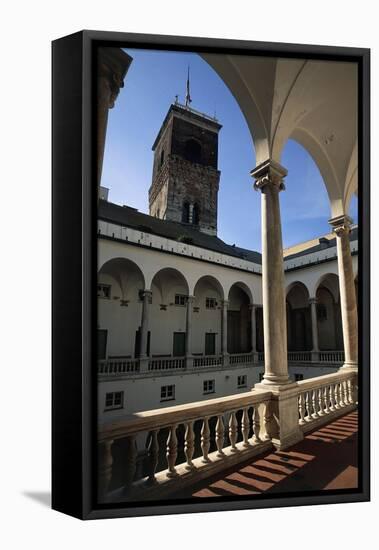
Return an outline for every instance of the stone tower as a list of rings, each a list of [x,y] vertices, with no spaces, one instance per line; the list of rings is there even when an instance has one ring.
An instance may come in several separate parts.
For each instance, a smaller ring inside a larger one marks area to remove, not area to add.
[[[217,203],[220,173],[217,168],[218,158],[218,133],[222,126],[218,123],[216,119],[200,113],[187,106],[183,106],[177,102],[171,105],[152,148],[154,152],[154,160],[152,182],[149,192],[149,211],[150,215],[163,219],[176,221],[191,225],[201,231],[211,235],[217,235]]]

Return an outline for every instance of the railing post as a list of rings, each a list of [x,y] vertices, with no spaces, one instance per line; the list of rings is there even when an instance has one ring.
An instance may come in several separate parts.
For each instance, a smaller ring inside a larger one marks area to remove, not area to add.
[[[167,477],[172,478],[170,477],[175,477],[178,475],[175,467],[177,456],[177,438],[176,433],[177,425],[170,426],[167,442],[167,450],[166,454],[168,469]]]
[[[158,433],[159,429],[157,429],[150,432],[150,439],[148,447],[148,451],[149,463],[148,472],[149,474],[147,482],[150,486],[156,483],[155,473],[158,464],[159,452]]]
[[[224,443],[224,439],[225,429],[223,420],[223,416],[221,413],[217,418],[216,429],[215,438],[217,450],[217,456],[219,457],[223,457],[224,455],[223,449]]]
[[[206,463],[210,461],[208,457],[209,450],[210,446],[210,435],[209,422],[208,417],[204,417],[203,423],[201,431],[201,447],[203,455],[202,462]]]
[[[185,437],[185,443],[184,452],[187,460],[185,468],[188,470],[192,470],[194,467],[192,460],[194,452],[194,446],[195,436],[193,426],[193,421],[191,421],[186,424]]]

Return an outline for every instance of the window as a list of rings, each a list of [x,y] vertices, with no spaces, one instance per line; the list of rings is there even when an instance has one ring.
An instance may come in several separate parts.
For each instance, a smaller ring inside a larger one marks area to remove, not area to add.
[[[189,204],[186,200],[183,204],[182,213],[182,222],[185,223],[189,223]]]
[[[238,388],[242,388],[247,387],[247,375],[240,375],[239,377],[238,375],[238,379],[237,386]]]
[[[185,144],[184,153],[184,157],[188,160],[192,162],[198,163],[201,162],[201,145],[197,141],[193,139],[189,139]]]
[[[105,410],[109,410],[122,409],[124,405],[123,406],[124,397],[124,393],[125,392],[122,391],[118,392],[112,392],[106,393],[105,404]]]
[[[300,381],[304,379],[304,375],[302,374],[295,374],[294,377],[295,377],[295,381]]]
[[[215,380],[207,380],[203,381],[203,394],[208,394],[215,393]]]
[[[215,309],[217,305],[216,299],[212,297],[206,297],[206,309]]]
[[[322,322],[327,320],[327,309],[325,305],[320,303],[321,304],[317,304],[317,315],[318,321],[320,321]]]
[[[175,385],[169,385],[165,386],[161,386],[161,401],[164,401],[175,400]]]
[[[216,337],[215,333],[206,333],[205,336],[205,355],[215,355],[215,337]]]
[[[110,299],[111,295],[111,285],[102,283],[98,283],[97,286],[97,297],[101,298]]]
[[[187,296],[182,294],[175,294],[175,305],[181,306],[185,306],[187,302]]]
[[[199,223],[200,211],[199,206],[196,202],[193,206],[192,219],[192,224],[194,225],[198,225]]]

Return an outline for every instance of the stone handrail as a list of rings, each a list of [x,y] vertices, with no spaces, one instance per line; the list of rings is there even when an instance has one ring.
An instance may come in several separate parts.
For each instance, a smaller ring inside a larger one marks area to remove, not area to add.
[[[104,424],[99,427],[98,437],[99,449],[99,499],[107,500],[108,487],[112,474],[112,446],[115,440],[126,439],[125,473],[126,479],[123,491],[133,499],[134,491],[142,490],[152,493],[158,485],[161,494],[167,484],[176,486],[194,479],[205,470],[210,475],[238,461],[270,448],[271,444],[265,435],[264,410],[271,397],[271,391],[254,390],[241,394],[149,411],[135,413],[132,417]],[[149,442],[147,459],[148,467],[140,479],[136,479],[137,456],[136,437],[140,434],[146,434]],[[165,452],[167,467],[163,470],[156,472],[159,459],[163,457],[161,451]],[[201,456],[194,458],[195,440],[200,441]],[[166,428],[168,434],[164,443],[159,442],[158,433]],[[177,432],[179,426],[183,426],[185,432],[180,444],[178,441]],[[187,462],[177,465],[178,451],[184,454]],[[201,431],[195,432],[193,424],[200,420]],[[217,450],[210,452],[211,441]]]
[[[222,366],[223,364],[223,356],[221,355],[208,355],[199,357],[195,356],[193,359],[193,366],[195,367],[210,366]]]
[[[149,371],[156,370],[185,369],[185,357],[170,357],[168,358],[156,358],[149,360],[149,365],[148,367]]]
[[[354,405],[356,401],[356,373],[351,371],[339,372],[318,377],[298,382],[299,394],[298,398],[299,414],[299,424],[307,430],[310,425],[312,430],[315,422],[322,418],[322,423],[329,421],[325,417],[335,416],[341,412],[341,409]]]
[[[139,372],[140,368],[139,359],[126,359],[119,358],[115,359],[99,360],[98,363],[98,374],[107,375],[118,374],[122,374],[132,372]]]
[[[252,363],[253,361],[253,354],[251,353],[239,353],[237,354],[230,354],[229,357],[229,363],[230,365]]]

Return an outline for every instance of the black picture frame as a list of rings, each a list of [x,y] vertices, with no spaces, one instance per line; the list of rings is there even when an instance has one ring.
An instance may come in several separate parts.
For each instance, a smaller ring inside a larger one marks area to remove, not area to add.
[[[52,343],[52,508],[81,519],[89,519],[289,506],[366,501],[370,499],[370,381],[369,376],[370,354],[370,125],[370,53],[369,49],[170,36],[150,35],[86,30],[54,41],[52,45],[52,85],[53,107],[52,145],[53,167],[52,171],[53,189],[52,205],[53,225],[52,276],[53,280]],[[96,109],[94,103],[95,76],[94,51],[97,45],[196,52],[200,51],[303,58],[355,61],[359,67],[359,277],[359,401],[359,490],[352,492],[329,491],[325,494],[305,494],[269,497],[261,496],[259,500],[234,499],[225,501],[140,503],[127,506],[96,504],[96,372],[93,367],[95,361],[96,295],[94,291],[96,282],[96,218],[97,198],[94,186]]]

